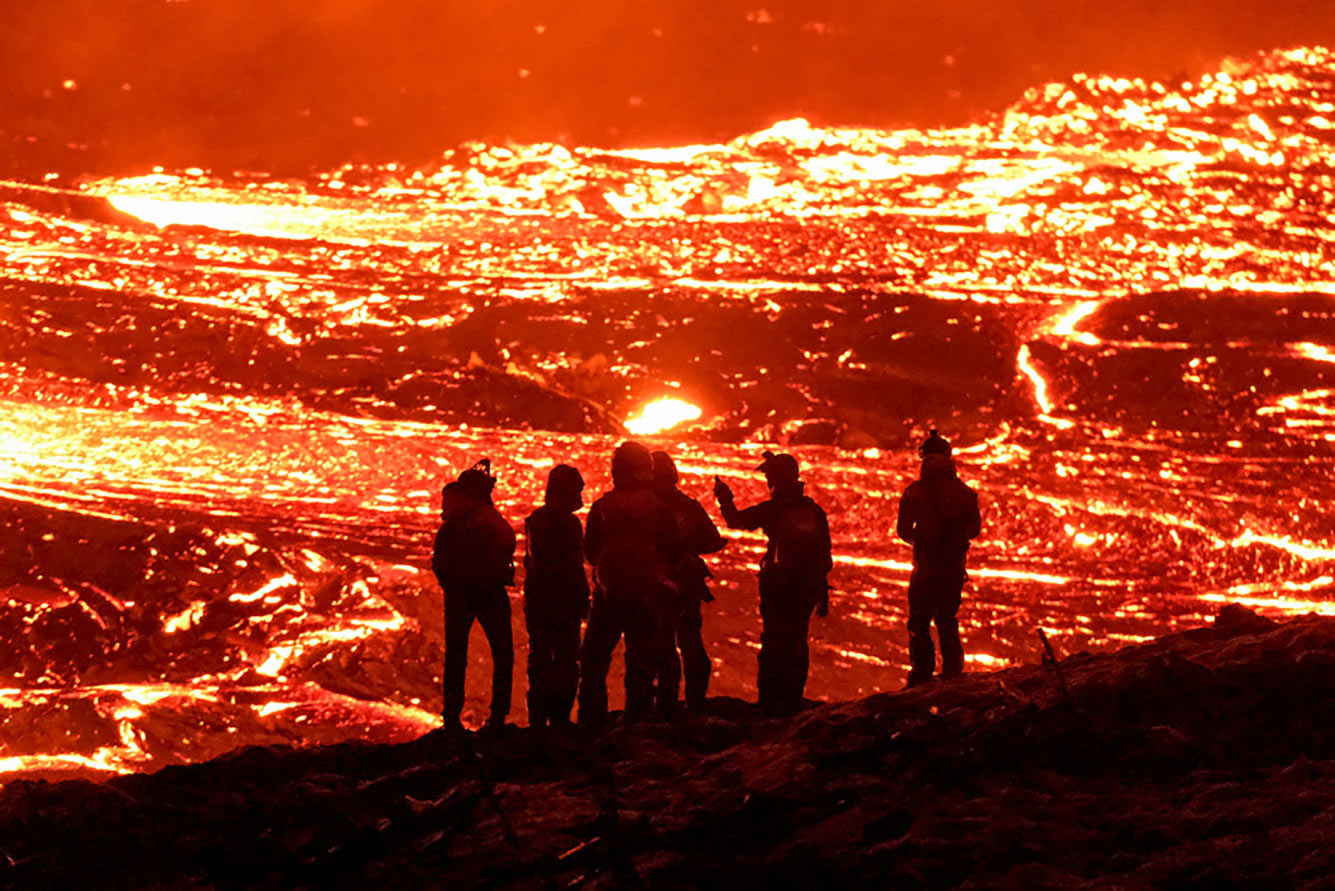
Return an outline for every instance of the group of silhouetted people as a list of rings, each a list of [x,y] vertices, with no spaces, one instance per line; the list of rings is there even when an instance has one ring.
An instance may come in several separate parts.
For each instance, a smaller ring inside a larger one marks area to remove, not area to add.
[[[626,719],[671,718],[682,706],[678,693],[683,678],[687,711],[702,712],[713,667],[704,644],[702,606],[713,600],[705,557],[726,545],[705,507],[678,487],[678,472],[671,456],[628,440],[616,448],[611,463],[612,488],[592,503],[584,526],[576,515],[583,505],[584,480],[576,468],[562,463],[549,472],[543,504],[525,520],[524,615],[529,638],[528,709],[530,726],[568,726],[577,699],[579,724],[597,729],[608,716],[607,678],[616,644],[624,639]],[[762,630],[757,679],[760,706],[770,714],[790,713],[801,706],[808,672],[808,633],[811,614],[828,615],[832,548],[826,513],[805,492],[795,457],[766,451],[760,467],[772,495],[762,502],[740,510],[728,485],[715,476],[714,492],[723,521],[733,529],[764,530],[768,543],[758,572]],[[484,459],[443,488],[441,523],[431,564],[445,594],[444,718],[447,726],[460,727],[469,634],[475,620],[481,624],[490,645],[493,667],[490,727],[503,726],[511,705],[513,661],[510,603],[506,588],[514,583],[515,533],[491,500],[496,480]],[[921,447],[922,475],[902,496],[896,532],[914,547],[914,570],[909,584],[910,687],[931,679],[936,663],[929,627],[935,622],[941,645],[943,678],[961,674],[964,664],[956,617],[965,578],[964,558],[981,525],[976,494],[956,476],[949,443],[933,431]]]

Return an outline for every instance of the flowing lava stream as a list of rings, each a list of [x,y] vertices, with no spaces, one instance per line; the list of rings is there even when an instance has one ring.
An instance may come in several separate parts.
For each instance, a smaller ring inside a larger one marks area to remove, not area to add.
[[[967,128],[937,131],[820,129],[792,120],[726,144],[645,150],[464,145],[432,170],[349,167],[304,183],[190,171],[95,182],[86,190],[107,212],[53,208],[25,186],[0,187],[0,494],[6,506],[0,585],[0,771],[8,775],[109,774],[207,758],[248,743],[410,739],[438,723],[442,627],[440,594],[426,566],[443,482],[484,455],[500,469],[499,507],[517,525],[538,501],[547,468],[569,461],[601,492],[612,447],[630,432],[674,453],[687,491],[705,500],[715,473],[732,481],[743,504],[763,496],[754,468],[767,444],[794,451],[831,519],[837,549],[833,615],[813,624],[812,696],[837,700],[901,686],[908,550],[891,538],[897,495],[917,471],[910,445],[930,426],[956,441],[961,473],[983,493],[984,536],[975,546],[963,622],[971,667],[983,669],[1035,659],[1035,629],[1044,628],[1063,652],[1113,647],[1202,622],[1227,599],[1275,613],[1335,612],[1335,529],[1326,505],[1335,493],[1335,53],[1303,48],[1232,63],[1198,82],[1169,85],[1096,76],[1037,88],[1003,115]],[[729,533],[706,626],[718,695],[754,696],[757,535]],[[489,665],[480,633],[471,648],[468,720],[482,714]]]

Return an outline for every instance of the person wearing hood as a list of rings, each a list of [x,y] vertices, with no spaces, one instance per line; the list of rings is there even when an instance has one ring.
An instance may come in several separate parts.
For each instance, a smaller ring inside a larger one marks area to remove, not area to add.
[[[898,506],[897,535],[913,547],[913,569],[908,587],[909,611],[908,625],[911,670],[907,682],[910,687],[930,681],[935,669],[936,656],[931,636],[931,625],[935,622],[941,651],[941,678],[950,679],[963,674],[964,656],[956,615],[961,603],[962,588],[967,578],[965,562],[971,540],[980,535],[981,517],[976,492],[958,478],[949,442],[933,430],[920,447],[921,478],[907,486]]]
[[[578,684],[581,621],[588,615],[590,595],[584,564],[581,523],[575,513],[583,504],[584,481],[577,468],[561,463],[549,472],[544,503],[525,520],[526,553],[524,559],[524,614],[529,640],[527,701],[530,727],[568,726]]]
[[[766,451],[759,469],[765,476],[771,499],[739,511],[729,486],[716,477],[714,491],[724,520],[730,528],[746,530],[762,529],[767,537],[767,549],[760,562],[759,583],[762,630],[757,681],[759,703],[767,712],[781,714],[797,710],[802,704],[809,663],[808,636],[810,618],[813,610],[823,617],[829,613],[828,575],[832,568],[831,541],[826,513],[805,493],[795,457]]]
[[[672,580],[672,570],[679,558],[680,547],[673,517],[652,490],[652,458],[645,446],[629,441],[618,446],[612,460],[613,489],[595,501],[589,511],[584,538],[585,557],[594,568],[595,588],[580,659],[579,720],[582,726],[598,727],[607,714],[606,680],[614,648],[624,634],[626,715],[629,720],[646,719],[656,706],[665,714],[676,706],[676,683],[667,689],[671,666],[676,664],[673,635],[679,598]]]
[[[512,691],[513,655],[510,602],[506,587],[514,583],[513,560],[516,542],[513,530],[494,505],[491,496],[497,479],[490,473],[490,459],[483,459],[442,489],[442,523],[434,542],[432,568],[444,592],[445,634],[445,661],[443,675],[443,716],[446,727],[459,728],[464,699],[469,637],[474,620],[481,624],[488,641],[493,665],[489,728],[503,727],[510,708]]]
[[[686,707],[693,712],[701,712],[704,707],[712,666],[702,637],[702,604],[714,601],[706,582],[712,575],[700,555],[720,551],[726,545],[713,521],[699,502],[677,487],[679,475],[671,457],[666,451],[654,451],[652,455],[653,482],[655,491],[674,519],[682,553],[673,571],[673,579],[681,599],[675,635],[681,662],[671,667],[684,676]],[[677,682],[675,676],[668,679],[675,692]]]

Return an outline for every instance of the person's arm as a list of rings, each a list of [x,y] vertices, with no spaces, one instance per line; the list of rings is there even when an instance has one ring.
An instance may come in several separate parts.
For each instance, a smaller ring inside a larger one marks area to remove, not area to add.
[[[585,528],[583,544],[585,559],[592,565],[596,565],[598,555],[600,551],[604,537],[602,512],[599,504],[595,503],[589,512]]]
[[[560,553],[556,557],[560,562],[563,580],[569,584],[579,600],[578,614],[581,619],[587,617],[590,605],[588,580],[584,567],[583,544],[583,533],[579,518],[571,513],[560,517],[555,530],[556,545]]]
[[[447,546],[447,526],[443,522],[435,535],[431,562],[433,573],[443,589],[445,585],[447,572],[445,553]]]
[[[494,534],[496,543],[498,560],[505,562],[508,566],[508,578],[507,585],[514,585],[515,579],[514,557],[517,549],[517,539],[513,527],[499,512],[495,510],[494,517]]]
[[[761,528],[768,517],[769,509],[768,500],[741,511],[736,507],[734,496],[727,484],[716,477],[714,491],[722,515],[729,528],[750,531]]]
[[[917,499],[915,489],[911,485],[902,495],[899,502],[896,529],[898,537],[905,542],[912,545],[916,537],[917,515]]]
[[[971,491],[971,512],[968,519],[968,523],[966,531],[966,536],[969,541],[976,538],[981,534],[981,514],[979,506],[977,494]]]
[[[828,575],[833,570],[832,547],[832,543],[827,516],[823,509],[818,507],[819,515],[819,532],[822,542],[822,552],[825,556],[823,570],[823,574]]]
[[[822,618],[828,616],[830,607],[828,575],[833,570],[832,545],[827,516],[824,511],[818,507],[820,523],[820,532],[823,538],[823,552],[826,556],[823,574],[825,580],[817,606],[817,614]]]

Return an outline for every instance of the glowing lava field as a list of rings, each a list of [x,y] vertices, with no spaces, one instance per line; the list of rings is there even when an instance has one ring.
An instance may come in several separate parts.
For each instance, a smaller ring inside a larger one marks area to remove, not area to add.
[[[778,442],[802,460],[810,491],[829,511],[836,549],[832,616],[813,623],[812,697],[837,701],[903,685],[908,549],[892,538],[897,495],[917,471],[912,444],[932,426],[956,442],[961,474],[981,491],[985,531],[974,547],[962,621],[972,670],[1035,661],[1040,627],[1063,653],[1105,650],[1202,623],[1227,599],[1272,615],[1335,611],[1335,228],[1335,53],[1305,48],[1227,62],[1213,75],[1177,84],[1094,77],[1037,87],[1007,111],[962,129],[881,131],[815,128],[795,119],[723,144],[623,151],[559,145],[459,145],[431,169],[349,166],[302,182],[198,169],[84,182],[81,197],[0,183],[0,770],[6,775],[111,774],[209,758],[246,743],[410,740],[440,722],[441,595],[427,568],[442,482],[485,455],[499,468],[498,506],[518,527],[553,462],[575,463],[596,495],[627,425],[678,457],[686,490],[703,499],[715,473],[732,481],[743,504],[761,496],[759,451]],[[730,533],[706,622],[718,695],[753,697],[759,629],[753,573],[762,538]],[[483,706],[487,647],[474,635],[468,720]]]

